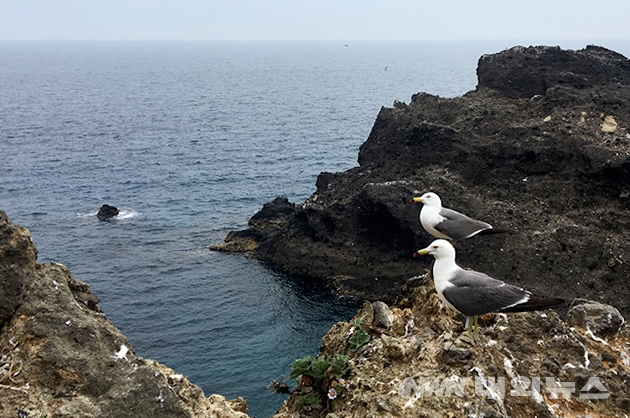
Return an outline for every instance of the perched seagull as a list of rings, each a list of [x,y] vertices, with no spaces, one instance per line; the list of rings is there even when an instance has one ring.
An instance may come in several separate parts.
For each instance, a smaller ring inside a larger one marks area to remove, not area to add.
[[[511,230],[495,228],[488,223],[473,219],[459,212],[443,207],[440,197],[436,194],[432,192],[428,192],[419,197],[412,198],[410,202],[419,202],[423,203],[419,218],[422,225],[428,233],[437,238],[447,239],[453,241],[469,238],[478,234],[493,234],[509,232]]]
[[[540,298],[521,288],[504,283],[485,274],[471,270],[466,270],[458,266],[455,261],[455,250],[451,243],[443,239],[439,239],[434,241],[427,247],[416,252],[414,256],[430,254],[434,256],[433,277],[436,290],[442,302],[450,308],[461,313],[466,316],[466,329],[475,333],[478,315],[493,313],[534,311],[563,305],[565,300],[558,298]]]

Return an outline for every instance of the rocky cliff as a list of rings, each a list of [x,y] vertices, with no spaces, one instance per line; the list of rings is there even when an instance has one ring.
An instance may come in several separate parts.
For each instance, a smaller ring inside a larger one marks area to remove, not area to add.
[[[281,197],[269,203],[250,220],[250,229],[231,233],[217,249],[251,251],[252,256],[290,274],[328,280],[341,291],[392,302],[399,296],[399,288],[409,277],[423,273],[431,261],[411,258],[412,253],[432,241],[418,222],[419,204],[408,204],[410,197],[429,190],[438,192],[446,206],[501,227],[512,229],[514,234],[470,238],[457,244],[459,264],[535,291],[571,299],[577,297],[593,299],[614,305],[625,315],[630,314],[630,241],[630,61],[620,54],[594,45],[578,51],[542,47],[515,48],[479,58],[477,88],[461,97],[446,99],[424,93],[413,95],[410,103],[381,109],[367,141],[359,148],[358,167],[342,173],[320,173],[316,192],[303,203],[294,204]]]
[[[561,417],[624,417],[630,414],[630,336],[620,313],[612,307],[590,301],[577,301],[570,309],[565,323],[552,311],[514,314],[489,315],[483,318],[481,331],[475,335],[462,330],[463,317],[446,308],[423,276],[411,280],[400,303],[391,310],[382,302],[366,303],[353,320],[336,324],[324,338],[320,355],[329,358],[345,357],[350,370],[338,377],[327,371],[330,376],[319,380],[311,379],[307,370],[298,380],[299,384],[274,418],[313,417],[408,417],[437,418],[470,417],[554,418]],[[364,333],[363,343],[357,348],[357,335]]]
[[[297,205],[280,198],[264,206],[250,221],[250,229],[231,233],[218,249],[243,251],[288,273],[332,282],[340,291],[398,303],[391,309],[383,302],[367,303],[351,323],[339,323],[324,337],[321,355],[335,359],[339,377],[321,369],[319,380],[303,376],[278,416],[348,417],[557,416],[622,416],[630,412],[630,339],[621,314],[630,314],[628,254],[630,221],[630,138],[627,129],[630,118],[630,64],[625,57],[597,46],[574,52],[546,47],[516,48],[480,58],[478,89],[458,98],[445,99],[423,93],[414,95],[410,103],[382,109],[359,155],[359,166],[344,173],[322,173],[317,180],[317,191],[305,202]],[[61,264],[39,265],[28,231],[11,223],[0,211],[0,417],[246,417],[244,400],[227,401],[217,394],[206,398],[201,389],[163,365],[137,357],[127,339],[108,321],[98,307],[98,299]],[[570,299],[584,297],[570,305],[564,322],[554,311],[484,316],[479,334],[462,333],[462,319],[440,303],[425,272],[431,260],[412,259],[411,254],[431,241],[418,222],[419,207],[408,203],[410,197],[427,190],[438,191],[446,205],[515,232],[504,236],[476,237],[457,244],[459,263],[529,289]]]
[[[36,262],[37,251],[27,230],[12,223],[4,212],[0,211],[0,418],[80,417],[129,418],[150,417],[245,417],[246,404],[243,398],[228,402],[221,395],[213,395],[207,398],[199,387],[190,383],[187,378],[156,362],[136,356],[131,345],[124,335],[109,322],[98,307],[99,299],[90,292],[89,286],[73,277],[69,270],[61,264],[40,264]]]

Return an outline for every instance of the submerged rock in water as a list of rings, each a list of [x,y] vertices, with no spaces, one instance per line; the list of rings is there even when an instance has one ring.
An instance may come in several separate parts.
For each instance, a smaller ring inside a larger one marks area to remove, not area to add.
[[[105,204],[99,209],[97,216],[101,221],[107,220],[116,216],[120,213],[120,210],[116,207]]]
[[[0,417],[100,417],[104,418],[183,417],[211,417],[246,418],[246,405],[242,398],[228,402],[220,394],[206,398],[202,390],[171,369],[154,361],[137,357],[126,337],[107,320],[98,306],[98,298],[92,294],[88,285],[78,280],[61,264],[36,264],[36,250],[26,229],[11,223],[5,213],[0,210]]]

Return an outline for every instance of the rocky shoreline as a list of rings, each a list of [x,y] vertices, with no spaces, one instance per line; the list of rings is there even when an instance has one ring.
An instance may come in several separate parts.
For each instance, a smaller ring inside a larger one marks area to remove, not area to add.
[[[463,317],[444,307],[425,275],[408,280],[395,307],[391,308],[383,302],[366,302],[352,321],[336,323],[324,337],[320,355],[343,360],[342,376],[329,375],[317,385],[304,375],[275,417],[436,417],[475,416],[498,417],[621,416],[630,409],[630,334],[621,315],[615,308],[592,301],[578,301],[571,308],[564,323],[554,311],[482,317],[482,330],[478,335],[462,332]],[[217,394],[206,397],[200,388],[165,365],[136,356],[129,341],[105,317],[98,306],[99,299],[61,264],[37,264],[37,251],[26,228],[15,225],[0,211],[0,341],[0,416],[9,418],[74,417],[183,417],[246,418],[247,403],[241,398],[229,401]]]
[[[243,251],[281,271],[334,285],[339,291],[369,299],[351,322],[338,322],[324,337],[318,364],[336,363],[325,370],[298,369],[297,386],[275,417],[509,417],[622,416],[630,411],[630,335],[623,316],[630,313],[629,261],[630,207],[630,63],[625,57],[598,46],[572,52],[550,47],[517,47],[479,59],[477,90],[449,100],[424,93],[414,95],[410,104],[397,103],[380,111],[369,138],[360,149],[358,167],[343,173],[322,173],[317,180],[317,191],[302,205],[278,197],[251,218],[248,230],[232,232],[216,250]],[[0,418],[61,417],[246,417],[247,403],[241,398],[230,401],[219,395],[207,396],[184,376],[156,362],[136,356],[128,339],[106,319],[88,285],[76,279],[62,264],[40,264],[30,234],[0,211]],[[412,259],[413,252],[431,241],[418,222],[419,207],[409,203],[410,197],[428,189],[437,191],[447,205],[515,232],[511,234],[472,238],[457,244],[459,264],[541,293],[558,295],[573,301],[565,310],[483,316],[479,334],[462,332],[463,317],[446,308],[436,295],[427,272],[430,260]]]
[[[201,388],[191,383],[186,377],[155,361],[137,357],[126,337],[108,321],[98,305],[98,297],[92,294],[88,285],[76,279],[65,266],[56,263],[42,264],[36,262],[37,251],[27,230],[11,222],[4,212],[0,211],[0,418],[74,417],[132,418],[145,417],[210,417],[247,418],[245,401],[241,398],[230,401],[219,395],[205,396]]]
[[[255,258],[287,273],[333,284],[340,292],[393,303],[391,309],[381,302],[367,303],[352,321],[338,323],[324,337],[319,359],[346,358],[349,374],[316,380],[306,370],[298,379],[298,384],[276,417],[532,417],[619,417],[630,412],[630,339],[623,315],[630,314],[628,251],[630,195],[630,60],[598,46],[572,52],[550,47],[517,47],[479,59],[477,89],[461,97],[446,99],[422,93],[413,96],[410,104],[397,103],[380,111],[369,138],[360,148],[358,167],[343,173],[321,173],[317,181],[317,191],[301,205],[279,197],[251,218],[248,230],[231,232],[216,250],[248,252]],[[459,263],[543,294],[561,296],[573,302],[563,310],[553,311],[485,316],[481,333],[472,335],[463,331],[463,317],[446,308],[436,295],[428,272],[429,261],[412,260],[411,254],[433,240],[422,229],[417,218],[420,207],[409,205],[409,198],[430,189],[438,192],[450,207],[515,232],[504,236],[478,237],[457,243]]]
[[[252,217],[247,230],[229,233],[225,243],[212,249],[250,252],[253,257],[291,275],[330,282],[341,292],[360,295],[368,300],[395,301],[405,280],[425,272],[431,260],[412,259],[412,253],[432,241],[418,222],[419,204],[409,204],[409,198],[431,189],[440,195],[445,205],[492,224],[516,231],[510,235],[471,238],[458,244],[459,264],[535,291],[554,294],[570,300],[576,297],[592,299],[616,306],[626,316],[630,314],[630,262],[630,130],[630,63],[623,55],[593,45],[577,52],[542,46],[514,48],[480,58],[477,71],[479,83],[476,89],[456,98],[445,99],[425,93],[415,94],[409,104],[396,102],[392,108],[382,108],[366,142],[361,146],[358,158],[359,166],[342,173],[320,173],[316,192],[303,203],[295,204],[279,197]]]

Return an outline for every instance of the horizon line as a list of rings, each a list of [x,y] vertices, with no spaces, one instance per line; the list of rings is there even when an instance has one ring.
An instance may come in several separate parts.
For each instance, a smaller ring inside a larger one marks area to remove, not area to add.
[[[299,39],[279,38],[268,38],[264,39],[248,38],[111,38],[113,39],[105,38],[0,38],[0,42],[114,42],[337,42],[347,44],[354,42],[504,42],[508,41],[527,42],[600,42],[604,41],[621,42],[629,42],[630,38],[531,38],[526,40],[522,38],[515,37],[511,38],[508,37],[504,38],[433,38],[411,39],[324,39],[301,38]]]

